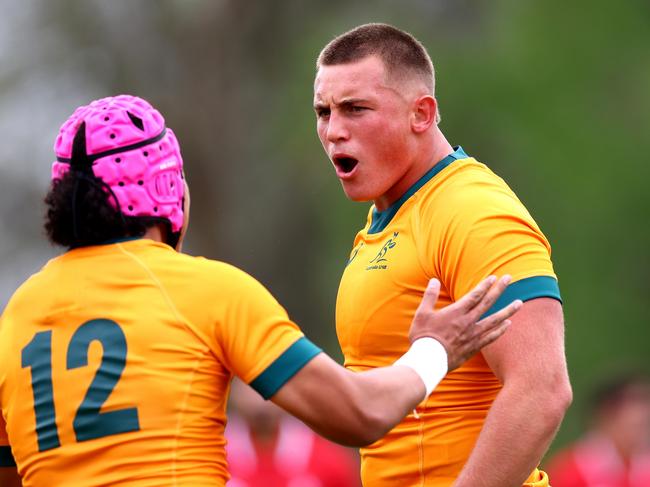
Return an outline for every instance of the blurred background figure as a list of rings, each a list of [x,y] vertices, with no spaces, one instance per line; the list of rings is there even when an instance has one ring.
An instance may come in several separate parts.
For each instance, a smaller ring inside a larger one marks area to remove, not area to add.
[[[553,487],[650,487],[650,382],[646,377],[628,375],[617,379],[599,388],[593,399],[593,415],[591,427],[582,438],[566,449],[560,452],[550,462],[548,470]]]
[[[332,443],[318,436],[301,422],[289,416],[273,403],[262,399],[255,391],[236,379],[232,384],[228,424],[226,429],[228,469],[231,475],[228,487],[360,487],[358,460],[354,451]]]

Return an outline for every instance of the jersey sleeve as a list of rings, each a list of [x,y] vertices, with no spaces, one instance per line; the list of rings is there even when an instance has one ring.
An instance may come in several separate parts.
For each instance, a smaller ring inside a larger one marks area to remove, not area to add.
[[[315,356],[322,351],[305,337],[296,324],[291,321],[286,312],[265,287],[248,275],[242,273],[231,282],[230,297],[223,320],[220,324],[219,340],[225,364],[233,373],[267,399],[274,395],[280,388]]]
[[[434,274],[439,276],[454,302],[466,294],[484,278],[492,274],[499,276],[510,274],[512,278],[511,284],[487,314],[498,311],[517,298],[525,301],[540,297],[550,297],[561,301],[557,279],[552,266],[550,245],[538,226],[520,201],[501,179],[493,175],[459,183],[453,190],[444,215],[435,219],[435,230],[430,232],[426,248],[431,252],[425,257],[435,265]]]

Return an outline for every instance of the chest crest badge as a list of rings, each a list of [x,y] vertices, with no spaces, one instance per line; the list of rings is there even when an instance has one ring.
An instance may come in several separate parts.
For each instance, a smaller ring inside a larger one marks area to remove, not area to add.
[[[347,267],[356,257],[359,251],[360,251],[364,244],[362,242],[355,248],[353,250],[346,264]]]
[[[397,244],[396,240],[398,236],[399,232],[394,232],[392,237],[385,242],[380,250],[377,254],[369,263],[370,265],[365,270],[376,270],[387,269],[388,259],[387,255],[391,249],[395,247]]]

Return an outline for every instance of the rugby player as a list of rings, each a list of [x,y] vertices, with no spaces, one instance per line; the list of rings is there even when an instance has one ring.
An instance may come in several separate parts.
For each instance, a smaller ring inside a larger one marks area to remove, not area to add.
[[[387,24],[365,24],[329,41],[318,57],[314,89],[314,103],[318,135],[348,199],[372,202],[364,228],[357,233],[338,290],[336,317],[337,333],[348,370],[363,371],[390,365],[408,349],[410,319],[432,278],[440,280],[439,310],[454,303],[488,275],[510,274],[513,280],[491,313],[516,298],[526,302],[505,335],[447,376],[425,403],[382,439],[361,450],[363,482],[365,486],[493,487],[548,486],[548,476],[536,468],[557,430],[572,397],[565,360],[562,304],[557,280],[550,258],[550,245],[535,221],[505,181],[458,146],[452,147],[440,129],[433,66],[426,49],[411,35]]]
[[[252,277],[225,263],[186,255],[180,252],[189,217],[190,200],[178,141],[158,111],[141,98],[124,95],[99,100],[78,108],[62,126],[55,144],[56,160],[52,168],[52,185],[46,197],[47,213],[45,228],[50,241],[67,249],[30,278],[14,293],[0,319],[0,477],[3,484],[26,486],[223,486],[228,478],[224,449],[225,410],[231,379],[236,376],[323,435],[342,444],[357,445],[372,443],[385,434],[434,389],[445,373],[502,334],[521,301],[488,318],[480,318],[507,286],[508,276],[487,278],[456,305],[434,312],[440,283],[432,279],[420,309],[409,318],[411,348],[392,366],[356,374],[341,367],[305,337],[270,293]]]

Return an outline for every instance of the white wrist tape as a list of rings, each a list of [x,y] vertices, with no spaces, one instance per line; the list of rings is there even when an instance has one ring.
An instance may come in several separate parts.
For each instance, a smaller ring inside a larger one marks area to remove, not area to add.
[[[408,351],[397,360],[393,365],[396,366],[407,366],[416,372],[421,378],[425,385],[426,391],[425,399],[427,398],[447,373],[448,369],[448,359],[446,351],[440,342],[430,337],[424,337],[414,341]]]

